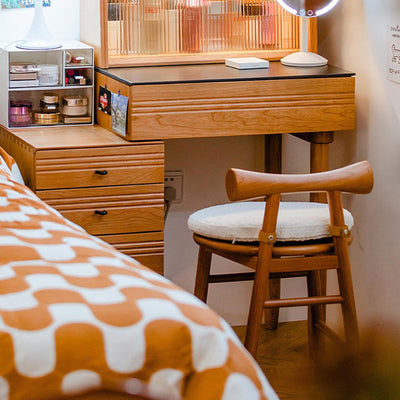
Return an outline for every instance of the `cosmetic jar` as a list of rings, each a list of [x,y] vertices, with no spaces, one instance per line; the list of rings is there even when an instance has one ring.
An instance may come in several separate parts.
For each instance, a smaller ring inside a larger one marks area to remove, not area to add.
[[[58,85],[59,83],[59,69],[57,64],[42,64],[37,66],[39,70],[38,73],[39,85],[44,86],[51,86]]]
[[[49,93],[45,93],[41,95],[40,106],[42,111],[45,112],[59,112],[59,97],[57,94]]]
[[[39,112],[34,112],[34,117],[35,123],[43,125],[47,125],[56,124],[60,122],[60,113],[58,112],[47,112],[37,111]]]
[[[74,96],[70,95],[72,96],[67,96],[63,97],[63,107],[62,111],[63,115],[70,116],[83,116],[87,114],[88,112],[88,98],[84,96]]]
[[[66,65],[70,63],[71,63],[72,59],[72,54],[68,51],[66,51],[65,54],[65,63]]]
[[[9,109],[9,125],[15,127],[20,127],[27,126],[31,125],[31,118],[32,102],[28,101],[11,101]]]

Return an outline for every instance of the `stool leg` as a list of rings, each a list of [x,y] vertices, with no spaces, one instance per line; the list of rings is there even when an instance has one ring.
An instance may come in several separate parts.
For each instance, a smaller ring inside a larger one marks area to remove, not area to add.
[[[337,271],[340,295],[343,297],[342,307],[345,335],[347,344],[351,346],[357,346],[359,342],[359,335],[354,296],[351,272],[347,237],[343,236],[334,236],[333,239],[336,254],[338,261],[338,267]],[[330,211],[332,225],[337,226],[344,226],[345,222],[343,214],[343,208],[341,196],[341,193],[337,191],[328,192],[328,200]]]
[[[278,325],[279,315],[279,308],[277,307],[275,308],[268,308],[264,310],[265,329],[270,330],[276,330]],[[269,279],[269,290],[270,298],[275,300],[280,299],[281,285],[281,279],[277,278],[278,279]]]
[[[245,342],[245,346],[255,359],[256,356],[264,307],[264,301],[269,300],[270,299],[269,286],[269,268],[272,252],[272,245],[265,245],[260,247],[253,288],[248,319]]]
[[[254,281],[246,334],[245,346],[252,355],[256,357],[258,343],[265,301],[270,299],[269,286],[270,265],[272,257],[273,241],[264,240],[260,240]],[[263,225],[260,233],[266,233],[273,238],[275,237],[276,224],[280,199],[280,194],[272,194],[266,198],[266,204]]]
[[[270,134],[265,136],[265,172],[280,174],[282,173],[282,134]],[[279,307],[274,308],[269,308],[264,310],[264,314],[265,328],[269,330],[276,330],[278,325],[279,315]],[[270,298],[275,300],[280,299],[281,280],[278,278],[270,280],[269,286],[270,294]]]
[[[207,300],[209,277],[211,265],[212,254],[209,250],[204,247],[200,245],[199,250],[197,269],[196,276],[195,284],[194,295],[204,302],[208,301]]]
[[[334,238],[336,251],[338,259],[339,267],[337,271],[340,293],[343,298],[342,308],[346,341],[349,346],[357,346],[359,342],[359,334],[354,295],[351,273],[350,263],[348,250],[347,239],[345,238]]]
[[[308,312],[308,329],[309,349],[310,357],[315,360],[318,356],[318,354],[323,352],[322,345],[322,337],[321,332],[314,325],[319,321],[324,321],[325,314],[324,309],[322,305],[316,305],[314,306],[310,306]],[[308,297],[318,296],[322,296],[322,290],[321,279],[319,271],[312,271],[307,275]]]

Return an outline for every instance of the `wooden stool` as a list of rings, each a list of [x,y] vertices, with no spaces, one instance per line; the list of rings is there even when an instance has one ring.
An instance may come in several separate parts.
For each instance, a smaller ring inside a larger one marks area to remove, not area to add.
[[[265,197],[265,202],[257,201],[232,203],[203,209],[191,215],[187,224],[194,233],[194,240],[200,245],[194,295],[206,302],[209,283],[240,281],[254,279],[253,289],[248,319],[245,345],[252,355],[256,356],[260,326],[264,309],[279,307],[310,306],[311,330],[309,337],[311,350],[317,351],[321,343],[321,332],[332,339],[344,342],[324,321],[323,305],[341,303],[346,343],[358,344],[359,336],[348,251],[351,240],[352,215],[342,207],[341,192],[365,194],[371,192],[373,185],[373,176],[371,166],[366,160],[337,170],[313,174],[297,175],[271,174],[232,169],[227,172],[226,185],[228,197],[232,201]],[[289,277],[305,276],[307,280],[308,298],[272,299],[269,292],[269,279]],[[216,254],[254,269],[253,273],[242,273],[210,275],[210,270],[212,254]],[[327,192],[329,204],[292,202],[280,202],[280,194],[295,192]],[[323,295],[320,279],[320,271],[336,268],[339,286],[339,295]]]

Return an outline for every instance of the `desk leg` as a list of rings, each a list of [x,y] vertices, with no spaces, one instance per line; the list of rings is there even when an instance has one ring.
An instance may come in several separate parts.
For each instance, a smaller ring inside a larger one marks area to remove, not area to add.
[[[328,171],[329,167],[329,144],[333,142],[334,137],[333,132],[319,132],[310,134],[310,172],[313,173]],[[327,271],[313,272],[319,276],[314,277],[320,281],[321,295],[326,295],[327,285]],[[325,193],[310,193],[310,201],[314,202],[327,203],[327,197]],[[311,310],[309,307],[308,328],[309,336],[312,335],[312,325]],[[322,306],[324,321],[326,318],[326,306]],[[316,354],[316,349],[310,348],[310,353],[312,357]],[[310,344],[314,343],[313,339],[308,341]]]
[[[273,173],[282,173],[282,134],[265,135],[265,171]],[[279,308],[270,308],[264,310],[265,329],[274,330],[277,328],[279,316]],[[280,299],[280,279],[271,279],[269,282],[269,286],[271,299]]]
[[[333,142],[333,132],[320,132],[316,133],[310,133],[310,173],[323,172],[329,170],[329,144]],[[310,200],[314,202],[318,202],[325,203],[327,202],[326,194],[322,193],[310,193]]]

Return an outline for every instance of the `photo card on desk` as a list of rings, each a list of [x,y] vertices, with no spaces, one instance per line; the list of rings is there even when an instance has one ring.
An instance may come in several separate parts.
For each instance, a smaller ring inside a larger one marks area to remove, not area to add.
[[[99,111],[101,111],[107,114],[111,115],[111,91],[106,88],[107,87],[100,86],[99,89],[98,107]]]
[[[118,93],[111,93],[111,116],[112,130],[117,133],[121,135],[126,136],[127,130],[127,113],[129,101],[129,98]]]

